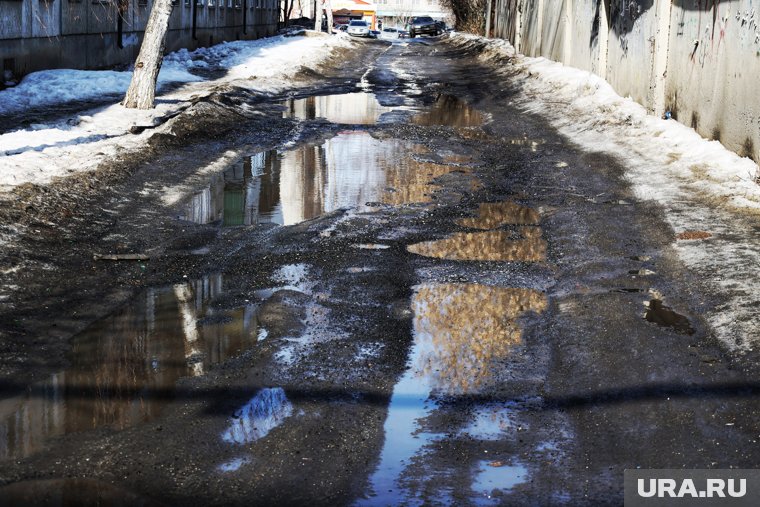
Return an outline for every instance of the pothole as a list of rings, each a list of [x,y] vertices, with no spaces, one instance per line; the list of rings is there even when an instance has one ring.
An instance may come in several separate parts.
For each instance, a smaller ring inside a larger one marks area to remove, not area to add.
[[[671,308],[663,304],[662,299],[653,299],[645,304],[647,308],[644,317],[646,320],[662,327],[671,329],[680,334],[693,335],[695,331],[691,324],[690,320],[685,316],[676,312]]]
[[[210,302],[223,293],[223,276],[216,274],[192,282],[148,290],[123,309],[95,323],[72,340],[68,368],[55,374],[46,382],[32,386],[25,395],[14,399],[0,422],[0,435],[8,436],[0,447],[0,460],[25,457],[43,449],[47,439],[73,432],[84,431],[106,426],[119,430],[150,420],[158,416],[174,392],[176,382],[182,377],[202,375],[211,366],[237,355],[256,344],[261,332],[257,307],[251,304],[236,309],[221,311],[211,307]]]

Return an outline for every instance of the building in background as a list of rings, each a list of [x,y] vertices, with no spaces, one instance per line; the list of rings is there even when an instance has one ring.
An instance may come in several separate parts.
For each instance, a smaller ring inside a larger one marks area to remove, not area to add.
[[[377,6],[374,2],[367,0],[332,0],[333,18],[335,24],[346,24],[352,20],[363,20],[367,21],[372,29],[377,29],[376,23],[377,21]]]
[[[57,68],[94,69],[134,63],[138,53],[149,14],[154,0],[11,0],[0,0],[0,76],[11,75],[18,77],[37,70]],[[276,0],[174,0],[175,6],[170,18],[166,41],[166,51],[170,52],[185,48],[192,50],[226,41],[264,37],[276,33],[278,16]]]

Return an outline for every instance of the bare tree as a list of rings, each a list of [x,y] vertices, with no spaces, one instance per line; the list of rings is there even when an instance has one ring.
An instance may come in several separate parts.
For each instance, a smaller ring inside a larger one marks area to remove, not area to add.
[[[293,7],[294,9],[295,0],[284,0],[281,5],[282,5],[282,9],[283,21],[284,26],[287,27],[289,24],[290,16],[291,18]],[[300,6],[300,1],[299,4]]]
[[[333,16],[331,4],[331,0],[317,0],[316,4],[315,19],[315,31],[321,31],[322,13],[324,9],[327,18],[327,32],[332,35],[333,29]]]
[[[449,8],[454,14],[457,30],[479,34],[484,32],[486,4],[486,0],[440,0],[441,6]]]
[[[150,109],[154,107],[157,80],[162,63],[169,20],[173,7],[172,0],[155,0],[149,17],[140,51],[137,58],[132,79],[123,103],[126,108]]]

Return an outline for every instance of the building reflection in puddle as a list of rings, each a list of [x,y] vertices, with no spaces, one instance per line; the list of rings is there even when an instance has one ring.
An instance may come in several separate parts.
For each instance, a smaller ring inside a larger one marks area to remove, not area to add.
[[[430,181],[456,169],[450,166],[415,160],[413,155],[421,151],[420,147],[411,143],[393,139],[380,140],[363,131],[345,131],[317,146],[306,145],[284,152],[271,151],[248,157],[213,177],[206,188],[196,193],[185,205],[181,218],[203,224],[221,221],[226,226],[272,223],[289,226],[341,208],[353,208],[363,211],[373,208],[366,203],[382,203],[392,205],[430,202],[432,193],[438,188]]]
[[[491,372],[498,362],[507,358],[512,348],[521,342],[522,330],[518,322],[519,317],[527,312],[542,312],[547,306],[546,297],[540,292],[530,289],[504,288],[474,284],[426,284],[417,287],[411,303],[414,313],[414,341],[409,361],[410,365],[394,388],[384,428],[385,440],[378,467],[370,480],[374,496],[360,501],[359,505],[397,505],[403,503],[410,494],[400,481],[406,468],[425,446],[442,435],[423,432],[424,422],[437,407],[435,396],[476,394],[492,379]]]
[[[464,218],[456,221],[457,225],[464,227],[479,229],[484,230],[494,229],[506,224],[525,225],[538,225],[540,218],[539,213],[530,208],[506,201],[508,202],[484,203],[480,203],[478,211],[478,216],[473,218]]]
[[[317,96],[312,96],[300,99],[289,99],[283,103],[286,109],[283,114],[283,118],[293,118],[303,120],[313,120],[319,118],[323,118],[333,123],[356,125],[369,125],[377,123],[382,114],[392,111],[394,109],[380,105],[374,94],[362,92],[344,94]]]
[[[499,230],[473,233],[455,233],[443,239],[412,244],[406,248],[409,252],[428,257],[452,260],[507,261],[539,262],[546,258],[547,243],[541,236],[541,229],[537,227],[519,227],[520,239],[513,239],[512,232]]]
[[[464,101],[454,96],[443,94],[437,97],[436,101],[423,112],[416,115],[412,118],[412,123],[423,126],[434,126],[438,125],[456,127],[474,127],[483,125],[487,121],[487,116],[474,108]]]
[[[0,460],[27,456],[43,448],[47,438],[104,426],[120,429],[149,420],[157,415],[173,394],[176,381],[182,377],[203,374],[210,365],[226,360],[257,343],[258,325],[256,308],[252,305],[218,315],[207,303],[222,292],[222,276],[217,274],[189,283],[147,291],[122,310],[96,323],[73,339],[69,357],[70,367],[52,376],[47,382],[32,386],[25,394],[0,401]]]
[[[229,428],[222,434],[222,439],[227,442],[238,444],[249,443],[264,437],[273,429],[278,426],[293,413],[293,406],[287,398],[284,389],[280,387],[262,389],[247,403],[235,412],[230,422]]]

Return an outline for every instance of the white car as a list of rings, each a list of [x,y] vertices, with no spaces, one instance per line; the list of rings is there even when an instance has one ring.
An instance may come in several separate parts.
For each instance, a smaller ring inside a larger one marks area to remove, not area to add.
[[[387,28],[383,28],[381,32],[380,37],[382,39],[398,39],[400,34],[399,33],[399,29],[393,27],[389,27]]]
[[[347,33],[352,36],[363,37],[371,37],[371,33],[369,24],[363,20],[351,20],[348,25]]]

